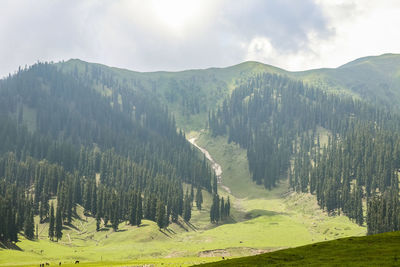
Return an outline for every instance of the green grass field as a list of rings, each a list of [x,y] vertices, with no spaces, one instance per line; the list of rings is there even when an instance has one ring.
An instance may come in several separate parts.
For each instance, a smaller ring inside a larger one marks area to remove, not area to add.
[[[47,237],[48,229],[46,224],[39,224],[39,240],[31,241],[21,238],[17,245],[21,250],[8,250],[0,249],[0,266],[21,265],[38,265],[41,261],[56,264],[61,261],[63,265],[79,260],[81,264],[88,264],[88,266],[114,266],[152,264],[156,265],[183,266],[219,260],[223,257],[235,257],[252,255],[284,248],[300,246],[316,242],[350,236],[365,235],[367,229],[357,225],[344,216],[330,216],[318,208],[315,197],[308,194],[300,194],[289,191],[287,181],[282,181],[277,188],[267,192],[262,186],[255,185],[251,180],[247,164],[246,151],[233,144],[227,144],[225,137],[212,138],[205,132],[191,132],[188,136],[198,135],[197,144],[206,148],[223,169],[222,180],[224,185],[230,187],[231,195],[220,186],[219,193],[226,198],[230,197],[232,204],[232,217],[229,223],[216,226],[209,223],[210,195],[204,191],[204,208],[200,211],[193,207],[191,224],[181,221],[180,225],[173,224],[166,230],[160,231],[154,222],[144,220],[141,227],[131,227],[124,222],[119,225],[120,230],[116,232],[107,227],[96,233],[94,219],[83,215],[82,208],[78,208],[79,218],[74,218],[73,227],[65,226],[63,238],[58,242],[50,242]]]
[[[203,265],[201,266],[400,266],[400,232],[392,232],[371,236],[346,238],[330,241],[294,248],[277,251],[254,256],[225,260]]]

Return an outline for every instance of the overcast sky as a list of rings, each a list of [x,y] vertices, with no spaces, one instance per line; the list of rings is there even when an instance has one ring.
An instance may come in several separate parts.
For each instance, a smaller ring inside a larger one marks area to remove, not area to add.
[[[10,0],[1,2],[0,15],[0,76],[12,73],[20,66],[30,65],[37,61],[58,61],[72,58],[140,71],[171,70],[229,66],[248,60],[254,60],[291,70],[301,70],[324,67],[336,67],[356,58],[369,55],[377,55],[385,53],[400,53],[400,0],[394,0],[198,0],[154,0],[146,1],[124,0],[119,1],[71,0],[60,1],[54,0]]]

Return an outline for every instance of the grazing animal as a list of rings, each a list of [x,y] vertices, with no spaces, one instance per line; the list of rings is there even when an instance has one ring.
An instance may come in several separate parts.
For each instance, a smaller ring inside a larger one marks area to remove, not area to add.
[[[59,262],[59,266],[61,266],[61,262]]]
[[[75,264],[79,264],[79,260],[77,260],[76,259]]]
[[[226,258],[222,257],[223,260]]]
[[[47,261],[46,264],[45,262],[46,266],[50,266],[50,265]]]

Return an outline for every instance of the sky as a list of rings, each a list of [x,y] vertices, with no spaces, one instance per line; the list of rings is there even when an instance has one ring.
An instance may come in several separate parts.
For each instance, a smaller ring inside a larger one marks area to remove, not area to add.
[[[38,61],[59,61],[75,58],[138,71],[178,70],[228,66],[251,60],[257,61],[294,71],[326,67],[336,67],[360,57],[388,53],[400,53],[400,1],[396,0],[199,0],[108,0],[7,0],[2,2],[0,13],[0,77],[14,72],[21,66],[31,65]]]

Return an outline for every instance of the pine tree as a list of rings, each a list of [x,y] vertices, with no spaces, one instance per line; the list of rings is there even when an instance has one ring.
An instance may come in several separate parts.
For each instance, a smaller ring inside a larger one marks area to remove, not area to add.
[[[30,207],[27,211],[25,218],[24,227],[24,233],[27,238],[32,240],[34,237],[34,219],[33,212]]]
[[[194,197],[194,192],[193,183],[191,186],[190,197],[191,207],[193,205]]]
[[[56,210],[55,228],[55,236],[57,240],[57,241],[61,239],[63,234],[62,231],[63,224],[62,223],[62,215],[61,208],[58,204]]]
[[[190,200],[190,196],[188,195],[186,195],[184,201],[184,208],[183,217],[185,221],[189,222],[191,218],[191,214],[192,202]]]
[[[96,216],[96,231],[99,231],[100,230],[100,226],[101,222],[100,213],[98,212]]]
[[[223,220],[225,219],[225,202],[223,197],[222,196],[220,203],[220,219]]]
[[[143,215],[142,198],[142,197],[139,191],[137,194],[137,199],[136,216],[136,225],[139,226],[140,226]]]
[[[53,240],[55,235],[54,230],[55,219],[54,214],[54,207],[52,202],[51,205],[50,210],[49,227],[49,234],[48,232],[50,240],[54,241]]]
[[[137,195],[134,191],[132,194],[131,192],[129,207],[129,224],[132,225],[136,225],[137,220],[136,219],[137,199]]]
[[[229,217],[230,215],[230,205],[231,207],[230,203],[230,199],[228,195],[228,199],[225,207],[226,216]]]
[[[196,196],[196,205],[198,210],[201,210],[202,205],[203,201],[203,198],[201,188],[198,187],[197,189]]]
[[[219,204],[220,206],[219,196],[216,194],[213,195],[213,200],[210,211],[210,221],[213,223],[218,223],[220,219],[220,209]]]
[[[160,229],[165,227],[165,207],[161,200],[157,200],[157,204],[156,219],[157,224],[159,228]]]

